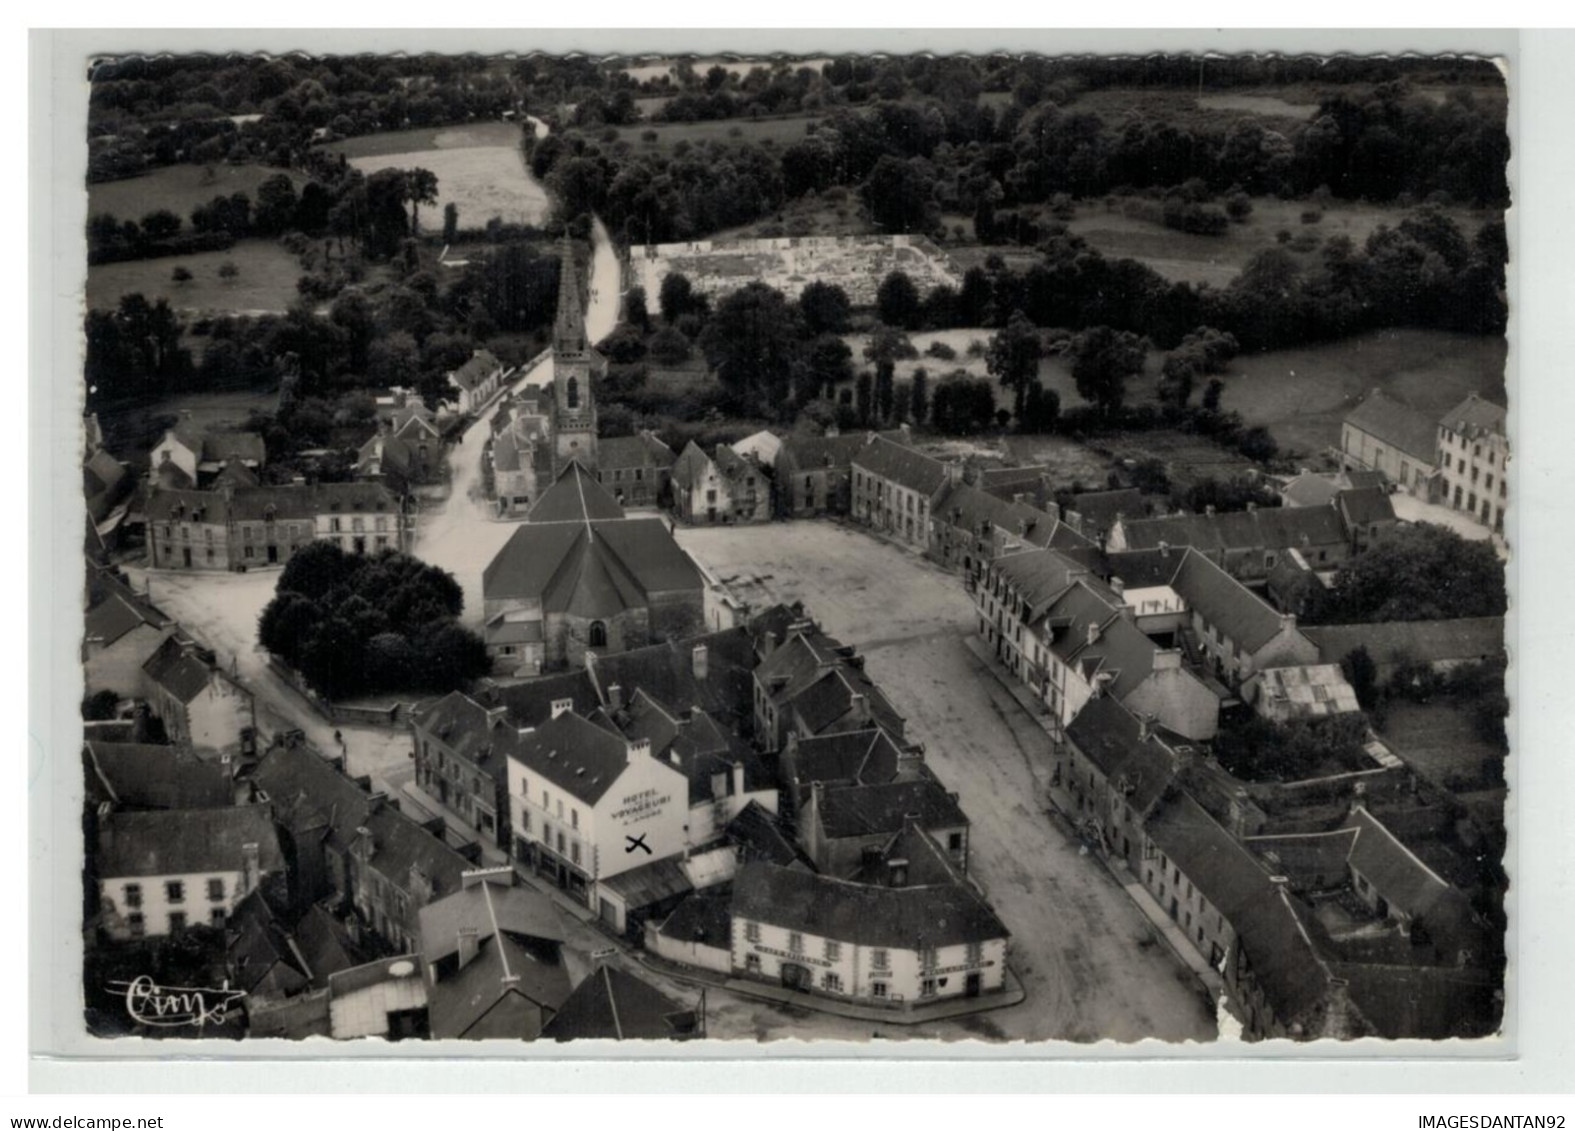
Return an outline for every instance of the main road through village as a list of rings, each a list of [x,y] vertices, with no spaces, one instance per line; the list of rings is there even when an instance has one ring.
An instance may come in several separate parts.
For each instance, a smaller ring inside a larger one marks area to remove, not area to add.
[[[1012,963],[1029,994],[1023,1003],[967,1020],[879,1030],[887,1038],[1208,1041],[1216,1032],[1208,997],[1107,873],[1044,810],[1040,780],[1048,753],[1048,736],[966,644],[973,613],[959,580],[910,553],[836,523],[776,523],[758,527],[679,530],[680,542],[753,606],[802,599],[825,629],[866,653],[870,671],[909,722],[909,738],[925,743],[928,760],[947,787],[956,791],[974,826],[971,868],[1012,933]],[[255,640],[258,614],[273,594],[278,570],[209,574],[128,569],[139,589],[208,645],[256,693],[261,731],[300,728],[323,751],[345,751],[348,769],[415,809],[404,787],[412,778],[411,745],[406,734],[371,727],[333,726],[269,668]],[[442,508],[419,518],[415,554],[455,574],[465,594],[465,622],[480,627],[482,570],[515,527],[493,518],[480,486],[481,456],[496,402],[467,429],[451,454],[451,491]],[[866,1039],[873,1034],[871,1024],[748,999],[714,988],[706,996],[712,1037],[751,1039]],[[593,342],[611,332],[619,316],[620,268],[608,234],[597,222],[587,323]],[[551,385],[549,358],[517,375],[510,388]],[[606,937],[575,920],[570,942],[589,950],[607,946]],[[641,973],[681,1000],[694,1000],[695,988],[645,970]]]

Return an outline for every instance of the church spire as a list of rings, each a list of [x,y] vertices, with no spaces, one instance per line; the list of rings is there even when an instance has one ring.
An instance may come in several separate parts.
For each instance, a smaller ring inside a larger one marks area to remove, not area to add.
[[[561,260],[558,299],[554,333],[554,350],[558,355],[583,353],[586,348],[586,329],[580,294],[578,274],[571,243],[565,234],[560,251]]]

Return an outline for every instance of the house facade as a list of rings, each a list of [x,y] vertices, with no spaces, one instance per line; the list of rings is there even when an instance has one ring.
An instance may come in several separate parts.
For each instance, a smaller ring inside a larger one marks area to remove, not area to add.
[[[506,848],[510,845],[508,820],[507,779],[503,757],[492,741],[497,728],[504,725],[505,708],[485,708],[457,690],[440,699],[417,708],[410,716],[416,784],[458,817],[488,843]]]
[[[809,1005],[819,996],[900,1010],[953,999],[985,997],[1004,989],[1008,932],[988,906],[967,884],[954,882],[906,886],[856,884],[768,863],[742,865],[734,879],[731,949],[733,975],[803,992]]]
[[[684,522],[703,524],[733,524],[766,521],[771,517],[771,480],[759,465],[738,455],[726,444],[717,445],[714,456],[707,456],[692,440],[672,466],[671,478],[675,511]]]
[[[1504,515],[1508,504],[1507,487],[1507,463],[1509,455],[1505,409],[1473,393],[1442,417],[1437,426],[1438,498],[1455,510],[1464,512],[1495,533],[1502,534]]]
[[[598,884],[640,866],[684,853],[689,782],[679,769],[652,756],[648,740],[634,742],[565,708],[540,727],[519,733],[507,750],[507,773],[514,860],[599,912]]]
[[[676,457],[671,448],[651,431],[641,430],[637,435],[626,437],[602,438],[598,441],[597,466],[597,481],[625,507],[656,507],[670,488],[672,470]]]
[[[222,927],[236,905],[269,877],[285,878],[284,860],[268,807],[259,805],[197,810],[159,810],[102,814],[90,865],[96,874],[101,926],[110,939],[121,940],[167,936],[197,925]]]
[[[253,568],[283,564],[298,550],[319,538],[333,541],[348,553],[372,553],[387,549],[407,552],[413,540],[413,522],[396,496],[380,481],[240,488],[205,491],[153,488],[147,506],[149,565],[154,568],[219,570]]]
[[[255,730],[256,718],[253,694],[217,667],[214,655],[191,641],[170,636],[143,666],[150,709],[163,723],[170,741],[189,749],[231,756],[242,748],[243,732]]]
[[[930,524],[933,510],[942,491],[947,485],[961,480],[961,464],[948,464],[877,435],[853,456],[850,462],[852,475],[851,515],[857,521],[923,550],[930,545]]]
[[[447,374],[448,385],[454,389],[455,405],[461,415],[471,415],[495,395],[510,371],[487,349],[476,349],[465,364]]]

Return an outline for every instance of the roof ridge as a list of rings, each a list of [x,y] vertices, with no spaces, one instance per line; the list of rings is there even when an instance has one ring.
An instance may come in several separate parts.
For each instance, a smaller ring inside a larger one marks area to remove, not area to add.
[[[1453,889],[1451,885],[1441,877],[1413,852],[1380,821],[1363,806],[1358,811],[1365,817],[1413,862],[1418,866],[1432,879],[1446,889]],[[1353,840],[1353,850],[1355,845]]]

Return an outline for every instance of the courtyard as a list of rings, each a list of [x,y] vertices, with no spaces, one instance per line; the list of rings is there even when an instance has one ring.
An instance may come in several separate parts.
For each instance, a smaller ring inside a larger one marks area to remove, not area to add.
[[[1038,781],[1048,773],[1049,738],[966,644],[975,616],[960,580],[912,552],[833,522],[795,522],[732,528],[678,528],[678,541],[754,608],[799,599],[825,630],[866,655],[868,670],[909,723],[908,738],[925,744],[926,758],[947,788],[956,791],[973,824],[971,869],[1013,935],[1010,960],[1029,993],[1024,1003],[959,1022],[889,1031],[891,1037],[1095,1040],[1210,1040],[1215,1034],[1213,1006],[1190,972],[1172,955],[1113,879],[1049,814]]]

